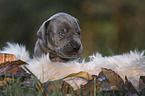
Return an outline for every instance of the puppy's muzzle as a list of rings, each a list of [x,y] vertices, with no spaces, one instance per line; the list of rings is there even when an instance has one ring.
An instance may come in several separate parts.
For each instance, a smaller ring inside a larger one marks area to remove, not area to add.
[[[64,45],[63,48],[62,48],[58,51],[57,51],[60,56],[64,58],[75,58],[82,53],[82,46],[81,42],[78,42],[74,40],[73,40],[69,42]]]
[[[70,44],[72,48],[72,52],[78,52],[81,46],[81,44],[76,43],[78,42],[72,41],[71,40]]]
[[[81,45],[76,42],[77,41],[72,41],[70,42],[66,45],[64,47],[64,51],[68,53],[65,54],[70,54],[76,52],[76,54],[79,50],[81,46]]]

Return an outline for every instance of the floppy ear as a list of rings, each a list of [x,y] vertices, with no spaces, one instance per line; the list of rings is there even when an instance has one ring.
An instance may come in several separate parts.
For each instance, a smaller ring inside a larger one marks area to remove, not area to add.
[[[80,23],[78,19],[76,19],[77,23],[79,24]]]
[[[38,38],[43,39],[41,40],[45,40],[43,41],[46,42],[45,39],[47,28],[49,24],[50,20],[46,20],[48,21],[44,21],[44,22],[39,29],[37,33]]]

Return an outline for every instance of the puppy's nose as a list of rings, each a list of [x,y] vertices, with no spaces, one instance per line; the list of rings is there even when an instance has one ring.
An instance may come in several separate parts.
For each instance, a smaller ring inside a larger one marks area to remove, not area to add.
[[[70,43],[73,49],[72,51],[74,52],[78,52],[81,46],[80,44],[79,44],[75,41],[71,41]]]
[[[76,47],[73,47],[73,51],[76,52],[78,52],[81,46],[80,45]]]

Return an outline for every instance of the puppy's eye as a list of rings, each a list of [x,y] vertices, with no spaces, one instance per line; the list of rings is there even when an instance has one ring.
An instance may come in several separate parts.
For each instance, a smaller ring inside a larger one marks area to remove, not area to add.
[[[58,34],[62,36],[65,35],[66,30],[64,29],[60,29],[58,33]]]

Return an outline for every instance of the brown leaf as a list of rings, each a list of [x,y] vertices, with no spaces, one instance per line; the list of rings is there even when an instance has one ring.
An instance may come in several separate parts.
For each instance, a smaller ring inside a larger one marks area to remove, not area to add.
[[[93,79],[91,75],[87,72],[80,72],[78,73],[73,73],[63,78],[64,79],[75,77],[82,78],[86,80],[90,80]]]
[[[115,85],[117,88],[121,89],[125,89],[124,82],[122,78],[116,73],[110,69],[102,68],[101,67],[102,72],[111,85]]]
[[[10,61],[12,62],[8,61],[4,63],[1,63],[0,65],[0,69],[1,69],[9,65],[14,64],[19,65],[23,65],[27,64],[27,63],[21,60],[16,60],[18,61]],[[1,72],[1,71],[0,70],[0,72]]]
[[[134,86],[132,84],[125,75],[125,85],[130,93],[138,93]]]
[[[48,81],[44,83],[44,86],[46,93],[50,92],[49,93],[53,91],[57,91],[61,86],[62,82],[61,80],[58,80],[54,81]]]
[[[70,85],[61,79],[62,80],[51,81],[47,81],[49,82],[44,83],[45,93],[48,94],[48,93],[60,91],[66,94],[71,94],[73,89]]]
[[[102,68],[102,70],[99,74],[98,76],[93,76],[92,75],[93,79],[88,81],[88,83],[82,86],[81,87],[83,91],[83,95],[87,95],[90,94],[88,95],[97,94],[95,93],[99,94],[100,92],[104,92],[101,94],[105,95],[110,94],[118,96],[118,94],[125,94],[125,87],[124,83],[122,79],[118,74],[111,70],[110,69]],[[75,92],[80,93],[78,90]]]
[[[139,90],[141,91],[142,95],[145,95],[145,76],[140,76],[139,83]]]
[[[29,89],[31,89],[35,91],[41,90],[41,92],[43,92],[43,88],[41,82],[37,81],[39,80],[35,78],[31,78],[31,74],[28,73],[20,66],[28,63],[25,62],[20,60],[16,60],[18,61],[14,61],[8,62],[10,61],[3,63],[1,63],[0,66],[0,89],[5,90],[5,86],[9,85],[7,86],[12,87],[12,84],[17,81],[18,78],[20,81],[20,85],[23,86],[22,89],[24,86],[27,87]]]
[[[14,63],[18,65],[27,65],[25,64],[29,65],[27,63],[21,60],[16,60],[18,61],[13,61],[10,63]]]
[[[112,85],[103,73],[103,71],[101,71],[98,76],[97,80],[95,81],[97,81],[96,85],[97,87],[97,91],[106,91],[119,90],[113,85],[115,84]]]
[[[140,96],[140,95],[133,85],[132,84],[128,79],[126,75],[125,77],[125,85],[128,91],[128,95],[129,94],[136,96],[136,95],[139,96]]]
[[[18,65],[26,64],[26,63],[20,60],[16,61],[8,62],[0,64],[0,77],[4,78],[6,75],[6,77],[10,77],[19,78],[17,77],[26,78],[30,78],[31,75],[29,73],[25,73],[27,72]]]
[[[96,87],[96,82],[97,84],[96,80],[97,76],[93,75],[92,78],[92,80],[90,80],[86,83],[88,84],[82,85],[81,84],[81,88],[75,91],[77,95],[78,94],[79,96],[79,94],[88,95],[92,95],[94,92],[94,83]]]
[[[139,90],[141,90],[145,88],[145,76],[140,76],[139,83]]]

